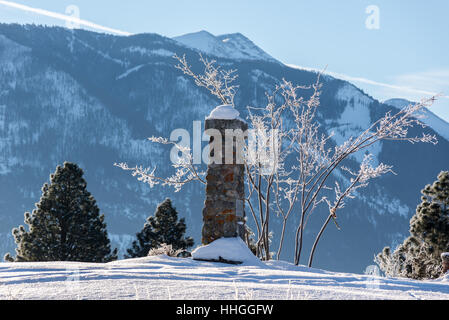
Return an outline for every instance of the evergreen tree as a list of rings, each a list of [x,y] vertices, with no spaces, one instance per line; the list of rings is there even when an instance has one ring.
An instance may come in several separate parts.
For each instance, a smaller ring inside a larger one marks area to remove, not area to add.
[[[15,258],[8,253],[5,257],[5,261],[72,261],[95,262],[105,262],[117,259],[117,248],[111,254],[110,242],[108,238],[104,216],[99,214],[99,209],[94,198],[86,189],[86,182],[83,178],[83,171],[74,163],[64,162],[64,167],[58,166],[54,173],[50,175],[50,184],[44,183],[42,190],[42,195],[40,199],[32,213],[26,212],[24,219],[29,231],[23,226],[14,228],[12,232],[17,245]]]
[[[392,253],[388,247],[384,248],[383,252],[378,255],[376,259],[380,266],[387,275],[400,275],[416,279],[431,278],[435,278],[440,275],[441,265],[441,253],[449,251],[449,171],[443,171],[438,176],[438,180],[431,185],[426,185],[422,192],[421,202],[417,207],[415,215],[410,219],[410,236]]]
[[[142,230],[136,234],[137,240],[134,241],[131,248],[127,250],[126,258],[142,257],[147,256],[150,250],[160,247],[162,244],[171,245],[174,250],[184,250],[194,245],[194,240],[190,237],[184,237],[186,226],[184,218],[183,218],[178,221],[178,214],[175,208],[173,208],[171,200],[168,198],[159,204],[155,212],[154,216],[149,216]]]

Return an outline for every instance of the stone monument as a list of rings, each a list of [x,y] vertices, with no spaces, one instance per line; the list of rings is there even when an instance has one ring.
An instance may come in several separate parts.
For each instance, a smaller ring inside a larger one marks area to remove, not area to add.
[[[443,275],[447,273],[449,270],[449,252],[444,252],[441,254],[442,264],[442,273]]]
[[[222,105],[215,108],[205,120],[205,126],[206,134],[210,136],[209,147],[209,160],[206,178],[206,197],[204,205],[203,214],[202,243],[206,245],[219,238],[226,237],[235,237],[239,236],[244,239],[245,231],[245,200],[244,183],[245,167],[243,163],[243,154],[247,128],[247,122],[239,118],[239,113],[232,105]]]

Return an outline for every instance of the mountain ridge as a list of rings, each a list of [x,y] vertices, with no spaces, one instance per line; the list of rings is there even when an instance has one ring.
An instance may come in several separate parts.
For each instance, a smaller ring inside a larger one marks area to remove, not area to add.
[[[225,34],[216,36],[204,30],[198,31],[200,32],[189,33],[179,36],[171,38],[191,48],[197,49],[204,53],[222,58],[248,60],[261,60],[278,63],[280,62],[269,55],[249,39],[240,33]]]

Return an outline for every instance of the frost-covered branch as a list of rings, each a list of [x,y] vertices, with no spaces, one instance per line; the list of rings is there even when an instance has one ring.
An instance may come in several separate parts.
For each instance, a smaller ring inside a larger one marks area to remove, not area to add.
[[[298,135],[299,155],[298,159],[300,174],[303,180],[303,187],[301,191],[301,222],[297,229],[295,263],[299,263],[302,246],[302,236],[304,229],[304,218],[311,213],[316,206],[317,199],[320,199],[323,189],[327,189],[326,182],[336,168],[341,167],[343,161],[353,154],[367,148],[378,141],[385,140],[432,143],[437,143],[436,137],[432,135],[413,136],[409,135],[409,129],[416,125],[426,127],[420,121],[423,109],[431,104],[435,98],[428,98],[420,103],[408,106],[393,114],[389,112],[357,136],[351,137],[345,142],[330,149],[326,149],[327,142],[331,136],[322,135],[319,139],[317,123],[313,118],[315,107],[309,106],[310,111],[295,113],[296,122],[302,124],[304,134]],[[339,188],[335,190],[337,198],[341,198],[338,205],[334,207],[334,212],[342,208],[341,204],[344,203],[344,198],[350,198],[352,192],[339,192]],[[365,161],[361,163],[361,173],[368,174],[369,167]],[[380,166],[376,172],[381,174],[372,177],[377,177],[389,171],[384,172],[380,169],[391,168]],[[367,185],[363,183],[358,185],[357,189]],[[330,218],[323,224],[325,229]],[[319,231],[318,240],[323,232]],[[364,181],[364,177],[360,177],[359,181]],[[308,261],[313,261],[311,256]]]
[[[179,62],[175,67],[180,70],[185,74],[193,78],[197,86],[206,88],[211,94],[219,98],[223,104],[229,104],[234,105],[234,98],[238,86],[232,83],[237,79],[236,70],[224,70],[217,66],[215,60],[209,60],[200,54],[200,60],[204,67],[203,74],[197,74],[193,72],[184,55],[181,57],[175,54],[174,57]]]
[[[314,254],[318,243],[323,233],[332,218],[338,227],[336,222],[337,216],[336,211],[345,207],[345,199],[354,199],[357,190],[361,188],[366,187],[371,179],[379,177],[389,172],[393,172],[391,166],[380,163],[377,167],[371,167],[372,158],[372,154],[366,154],[357,173],[352,172],[350,169],[342,166],[341,169],[349,173],[351,176],[349,184],[343,192],[339,184],[336,180],[334,189],[335,193],[335,200],[332,204],[329,200],[325,199],[325,201],[328,205],[329,209],[329,214],[326,220],[315,239],[313,244],[308,263],[309,267],[312,265]]]
[[[281,253],[288,219],[292,213],[299,211],[300,221],[296,228],[295,245],[295,263],[298,263],[301,256],[304,230],[308,219],[320,203],[330,203],[324,193],[333,189],[336,200],[330,208],[330,220],[324,223],[323,232],[332,217],[336,223],[336,211],[345,207],[345,199],[353,199],[357,190],[367,186],[369,180],[391,172],[391,166],[382,164],[375,168],[370,167],[371,156],[367,156],[362,162],[357,175],[341,164],[345,159],[381,140],[436,143],[436,138],[432,135],[413,136],[409,134],[409,129],[417,125],[425,127],[420,121],[423,109],[433,102],[433,97],[420,103],[408,106],[395,113],[389,112],[358,135],[351,137],[342,144],[331,147],[332,134],[323,134],[316,116],[316,111],[320,104],[321,84],[319,74],[316,82],[309,86],[296,86],[284,79],[267,97],[267,105],[263,107],[248,107],[250,124],[257,137],[258,148],[248,148],[246,168],[249,193],[248,204],[253,196],[256,206],[249,206],[256,223],[258,238],[257,243],[262,251],[266,250],[265,257],[269,257],[267,240],[270,211],[275,211],[282,220],[282,228],[277,255],[278,259]],[[326,183],[337,168],[349,175],[351,184],[343,191],[338,184],[332,189]],[[306,99],[299,94],[299,90],[312,90],[310,97]],[[293,123],[284,123],[287,119],[293,119]],[[268,157],[265,151],[268,149],[272,151]],[[322,230],[317,237],[317,244],[322,234]]]
[[[126,171],[131,171],[133,176],[136,176],[138,180],[148,184],[153,187],[159,184],[166,186],[170,186],[174,188],[175,192],[179,192],[184,184],[194,181],[198,181],[206,185],[204,178],[205,173],[198,170],[197,166],[193,164],[193,157],[190,148],[178,144],[178,143],[159,137],[151,137],[147,139],[153,142],[168,145],[173,145],[182,155],[176,162],[172,163],[172,167],[175,168],[175,172],[172,176],[164,178],[160,177],[155,174],[156,168],[146,168],[139,166],[130,167],[125,163],[115,163],[114,165]]]

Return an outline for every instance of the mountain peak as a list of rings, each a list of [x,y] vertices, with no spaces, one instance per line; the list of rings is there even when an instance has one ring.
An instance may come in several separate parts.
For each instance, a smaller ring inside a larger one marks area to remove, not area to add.
[[[408,105],[416,103],[406,99],[400,98],[393,98],[383,101],[384,105],[385,104],[397,107],[397,108],[401,108]]]
[[[171,38],[189,47],[196,49],[209,55],[212,55],[217,57],[241,60],[261,60],[273,62],[278,62],[276,60],[256,45],[249,39],[240,33],[225,34],[216,36],[204,30]]]

